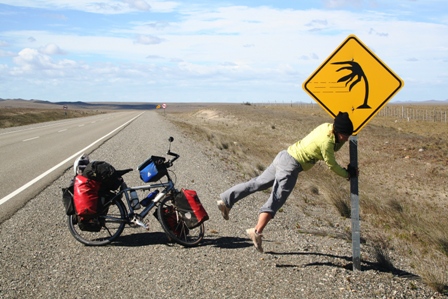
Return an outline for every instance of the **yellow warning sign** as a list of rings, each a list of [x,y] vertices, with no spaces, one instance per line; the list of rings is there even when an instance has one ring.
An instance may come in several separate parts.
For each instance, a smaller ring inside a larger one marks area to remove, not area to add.
[[[355,128],[353,135],[357,134],[403,86],[404,82],[391,70],[371,51],[354,35],[350,35],[310,77],[303,83],[303,87],[306,92],[317,101],[317,103],[334,118],[339,112],[348,112]]]

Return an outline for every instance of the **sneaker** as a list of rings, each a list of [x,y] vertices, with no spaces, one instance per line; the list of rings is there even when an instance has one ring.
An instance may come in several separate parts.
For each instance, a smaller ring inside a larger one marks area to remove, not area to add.
[[[225,220],[229,220],[229,216],[230,208],[228,208],[225,204],[223,200],[218,200],[217,202],[218,208],[221,212],[222,215]]]
[[[249,228],[251,229],[247,229],[246,232],[251,240],[253,241],[254,246],[259,252],[263,253],[262,244],[262,239],[263,235],[256,232],[255,228]]]

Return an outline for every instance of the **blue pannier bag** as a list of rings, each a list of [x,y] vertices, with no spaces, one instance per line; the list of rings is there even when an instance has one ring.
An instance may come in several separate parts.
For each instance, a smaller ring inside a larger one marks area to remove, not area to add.
[[[167,170],[165,164],[164,166],[165,161],[165,157],[154,156],[152,156],[144,162],[140,165],[139,164],[138,169],[140,173],[140,177],[142,181],[146,183],[150,182],[154,182],[159,180],[164,176],[167,174]]]

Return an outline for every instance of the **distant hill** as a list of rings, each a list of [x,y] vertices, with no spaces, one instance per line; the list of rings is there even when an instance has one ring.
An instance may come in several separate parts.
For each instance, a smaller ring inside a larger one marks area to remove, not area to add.
[[[69,109],[89,109],[112,110],[150,110],[155,109],[158,104],[154,103],[140,103],[132,102],[128,103],[110,102],[83,102],[79,101],[75,102],[52,102],[40,100],[36,100],[32,99],[31,100],[17,99],[0,99],[0,107],[11,108],[23,108],[46,109],[63,109],[65,105]]]
[[[87,109],[110,110],[151,110],[156,109],[156,107],[159,103],[129,102],[81,102],[83,101],[69,102],[65,101],[61,102],[52,102],[34,99],[27,100],[21,99],[4,99],[0,98],[0,107],[19,108],[49,109],[63,109],[64,105],[69,109]],[[441,106],[448,105],[448,100],[441,101],[433,100],[428,100],[426,101],[411,102],[409,101],[393,101],[387,104],[390,105],[439,105]],[[187,106],[191,104],[201,105],[210,104],[214,104],[212,103],[169,103],[169,107],[180,106]],[[225,104],[223,103],[214,103],[215,104]],[[317,104],[313,102],[310,104]]]
[[[404,101],[390,102],[390,104],[411,105],[448,105],[448,99],[446,100],[430,100],[414,102],[408,101]]]

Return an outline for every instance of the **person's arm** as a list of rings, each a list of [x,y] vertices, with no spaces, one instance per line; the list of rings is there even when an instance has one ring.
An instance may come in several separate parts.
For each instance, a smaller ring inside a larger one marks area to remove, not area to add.
[[[322,156],[324,161],[329,168],[338,175],[345,178],[349,178],[349,174],[346,169],[345,169],[339,165],[336,161],[334,153],[334,144],[330,143],[325,143],[321,149],[322,151]]]

